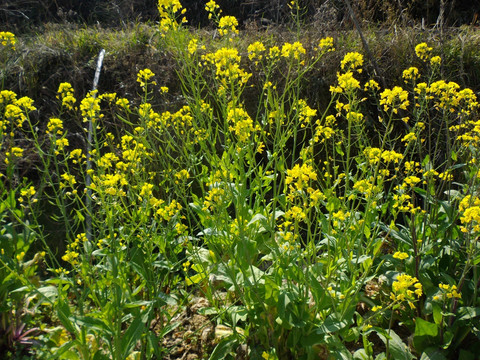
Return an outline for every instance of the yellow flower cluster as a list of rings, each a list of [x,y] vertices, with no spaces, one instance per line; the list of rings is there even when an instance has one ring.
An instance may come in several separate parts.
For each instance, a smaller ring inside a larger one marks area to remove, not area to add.
[[[330,88],[330,92],[335,93],[350,93],[360,88],[360,82],[356,79],[354,77],[352,72],[348,72],[344,74],[337,74],[338,86],[331,86]]]
[[[180,182],[184,182],[190,178],[190,174],[189,173],[186,169],[183,169],[176,173],[175,174],[175,179],[176,177],[175,183],[177,184]]]
[[[46,133],[49,134],[53,134],[62,135],[63,131],[63,122],[61,119],[57,118],[50,118],[48,123],[47,124],[47,128]]]
[[[82,164],[83,159],[87,158],[86,157],[83,153],[82,149],[75,149],[70,152],[70,156],[69,156],[72,161],[73,164]]]
[[[407,301],[410,307],[414,309],[415,307],[413,303],[416,300],[415,297],[418,299],[422,296],[423,292],[422,285],[416,278],[406,274],[399,274],[392,285],[392,292],[389,297],[394,301]],[[413,287],[414,290],[410,289]]]
[[[252,61],[256,60],[255,61],[255,63],[257,66],[258,62],[262,60],[266,49],[263,43],[258,41],[255,42],[250,44],[247,49],[248,53],[248,58]]]
[[[177,30],[180,25],[177,19],[179,11],[182,15],[186,13],[186,9],[183,9],[181,4],[179,0],[158,0],[158,10],[161,18],[159,27],[163,37],[166,35],[164,34],[170,30]],[[187,21],[185,17],[182,17],[181,23],[186,23]]]
[[[368,162],[372,165],[378,163],[381,159],[386,163],[392,163],[397,164],[403,159],[403,155],[392,150],[383,150],[376,148],[369,147],[364,150],[364,154],[366,157]]]
[[[57,92],[57,99],[61,99],[62,103],[62,106],[69,110],[73,110],[74,108],[74,104],[76,103],[76,99],[74,96],[74,90],[71,84],[67,82],[65,82],[60,84],[58,89]]]
[[[205,6],[205,10],[209,13],[208,18],[209,19],[211,19],[215,14],[218,9],[219,13],[221,13],[221,11],[219,5],[213,0],[209,0],[206,4]]]
[[[0,117],[0,130],[6,133],[8,124],[14,125],[18,128],[22,127],[24,122],[27,118],[28,114],[36,109],[33,105],[33,100],[28,97],[23,97],[17,100],[17,96],[15,92],[8,90],[2,90],[0,93],[0,112],[3,116]],[[13,137],[14,133],[9,134]]]
[[[31,187],[25,188],[20,190],[20,195],[22,195],[18,198],[18,202],[23,203],[26,199],[27,203],[34,203],[38,202],[38,199],[32,197],[34,197],[36,193],[36,190],[34,186],[29,186]]]
[[[375,80],[371,79],[367,81],[364,86],[365,91],[372,90],[379,90],[380,88],[379,84]]]
[[[15,46],[17,42],[17,40],[14,34],[10,32],[2,32],[4,31],[0,32],[0,43],[4,48],[8,48],[12,50],[15,50]]]
[[[334,126],[336,120],[335,116],[331,115],[330,115],[325,118],[325,125],[321,125],[321,121],[319,120],[318,120],[314,123],[316,124],[315,131],[313,138],[313,143],[316,143],[320,141],[320,137],[321,138],[323,139],[321,141],[322,143],[329,139],[335,134],[335,130],[333,128],[333,124]]]
[[[74,188],[74,186],[77,182],[74,175],[72,175],[68,173],[64,173],[60,176],[63,180],[64,181],[60,182],[60,188]]]
[[[407,82],[412,80],[414,81],[419,78],[420,75],[419,74],[418,68],[414,67],[407,68],[409,69],[404,70],[402,76],[405,82],[407,83]]]
[[[233,16],[224,16],[219,19],[218,29],[219,33],[221,36],[225,36],[231,33],[234,34],[238,34],[239,32],[237,29],[238,23],[237,19]]]
[[[459,218],[462,224],[461,231],[463,232],[467,232],[470,230],[476,233],[480,231],[480,206],[476,205],[471,206],[467,207],[462,211],[462,216]]]
[[[363,57],[360,53],[356,52],[348,52],[344,57],[341,62],[341,69],[349,72],[352,71],[358,71],[360,74],[362,71],[361,67],[363,66],[363,61],[364,63]]]
[[[81,101],[80,106],[81,113],[84,122],[89,120],[96,121],[97,117],[101,118],[103,116],[100,114],[100,100],[95,96],[97,91],[92,91],[87,94],[87,96]]]
[[[17,147],[13,147],[8,151],[6,151],[5,156],[5,163],[8,164],[13,160],[16,158],[19,158],[23,156],[24,149]]]
[[[393,258],[401,260],[404,260],[408,258],[410,256],[406,253],[404,252],[400,252],[398,251],[393,254]]]
[[[335,51],[334,44],[334,39],[331,37],[328,37],[324,38],[319,41],[318,48],[319,50],[328,52]]]
[[[212,211],[223,204],[224,199],[225,195],[225,190],[221,188],[217,187],[213,187],[207,194],[203,203],[203,211]]]
[[[409,104],[408,96],[408,92],[404,90],[398,86],[396,86],[392,89],[387,89],[382,92],[381,95],[380,105],[383,105],[385,111],[392,109],[393,113],[397,113],[399,108],[400,109],[406,110]]]
[[[139,85],[145,90],[148,84],[156,85],[157,83],[154,81],[148,81],[156,75],[148,68],[146,69],[140,70],[137,75],[137,82],[141,84]]]
[[[421,59],[425,61],[429,59],[432,49],[433,51],[432,47],[430,47],[425,43],[421,43],[417,45],[416,44],[415,51],[416,55]]]
[[[441,283],[439,284],[439,288],[441,291],[441,295],[437,295],[432,298],[437,301],[442,299],[442,297],[446,297],[448,299],[452,299],[452,298],[456,299],[460,299],[461,298],[461,294],[456,290],[458,290],[456,285],[450,285]]]
[[[306,164],[300,165],[296,164],[292,169],[287,169],[287,175],[285,181],[289,188],[291,192],[299,191],[303,191],[305,189],[310,192],[314,191],[309,187],[310,181],[314,181],[317,180],[317,174],[312,166]]]
[[[244,109],[239,107],[229,109],[227,116],[227,120],[230,125],[229,130],[235,133],[240,143],[243,144],[247,142],[250,138],[253,133],[261,130],[259,124],[255,125],[252,119]]]
[[[311,122],[313,118],[317,115],[317,110],[315,109],[310,108],[307,104],[305,100],[301,99],[299,100],[298,101],[298,105],[294,107],[294,110],[296,110],[298,115],[298,119],[301,124],[302,129],[303,128]]]
[[[353,189],[364,195],[365,195],[366,199],[374,198],[380,191],[380,187],[378,185],[374,185],[373,177],[370,178],[356,181],[353,186]]]
[[[305,54],[306,54],[306,51],[301,42],[296,41],[298,42],[290,43],[284,43],[281,50],[281,56],[285,58],[289,58],[291,57],[298,61],[300,61]]]

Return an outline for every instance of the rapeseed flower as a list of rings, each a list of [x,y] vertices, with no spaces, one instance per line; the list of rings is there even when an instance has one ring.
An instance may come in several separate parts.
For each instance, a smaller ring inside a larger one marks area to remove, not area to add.
[[[415,307],[413,303],[415,301],[421,297],[423,293],[422,285],[418,282],[417,278],[411,276],[406,274],[399,274],[396,278],[392,285],[392,292],[389,297],[394,301],[402,302],[406,301],[413,310]]]
[[[62,101],[62,106],[69,110],[73,110],[74,108],[74,104],[76,103],[76,99],[74,96],[74,90],[71,84],[67,82],[63,82],[65,83],[60,83],[59,87],[57,91],[57,99],[61,99]]]
[[[206,3],[205,8],[205,10],[209,13],[208,18],[209,19],[211,19],[215,14],[217,10],[221,13],[220,7],[214,0],[210,0]]]
[[[408,92],[404,90],[398,86],[396,86],[392,89],[387,89],[382,92],[381,95],[380,105],[383,105],[385,111],[392,109],[393,113],[397,113],[399,108],[400,109],[406,110],[409,104],[408,96]]]
[[[148,81],[156,75],[149,69],[148,68],[141,70],[140,70],[137,75],[137,81],[144,90],[148,84],[156,85],[156,82],[154,81]]]
[[[235,133],[240,143],[244,143],[250,138],[252,133],[261,129],[259,125],[255,126],[253,120],[243,108],[236,107],[228,110],[227,116],[227,120],[230,125],[229,130]]]
[[[17,42],[17,40],[14,34],[10,32],[2,32],[4,31],[0,32],[0,44],[4,47],[14,51],[16,48],[15,46]]]
[[[379,84],[375,80],[371,79],[367,81],[364,86],[364,90],[367,91],[371,89],[372,90],[379,90],[380,88]]]
[[[363,72],[361,68],[363,64],[363,57],[360,53],[356,52],[348,52],[344,57],[341,62],[341,69],[344,70],[348,71],[348,72],[357,70],[359,73]]]
[[[63,122],[61,119],[57,118],[50,118],[48,123],[47,124],[47,128],[46,133],[49,134],[53,134],[62,135],[63,131]]]
[[[433,51],[432,47],[430,47],[425,43],[421,43],[417,45],[416,44],[415,51],[416,55],[421,59],[425,61],[429,59],[432,49]]]
[[[282,47],[281,52],[281,56],[287,58],[293,57],[295,60],[299,60],[306,54],[306,50],[305,49],[301,43],[297,41],[298,42],[292,43],[285,43]]]
[[[248,46],[247,50],[249,54],[248,57],[251,61],[255,60],[255,64],[257,65],[259,61],[263,60],[263,53],[265,53],[266,49],[263,43],[258,41],[256,41]]]
[[[408,258],[410,256],[406,253],[404,252],[400,252],[398,251],[393,254],[393,258],[399,259],[400,260],[404,260]]]
[[[318,46],[318,50],[324,51],[328,52],[335,51],[334,44],[334,39],[331,37],[327,37],[320,40]]]
[[[218,29],[219,33],[221,36],[225,36],[229,34],[230,33],[234,34],[238,34],[239,32],[237,29],[238,23],[237,19],[233,16],[224,16],[219,19]]]
[[[297,164],[291,169],[287,169],[287,175],[285,180],[285,184],[288,185],[291,191],[302,191],[308,187],[309,182],[317,180],[317,174],[312,166],[305,164],[301,165]]]
[[[418,68],[414,67],[411,67],[405,70],[404,69],[402,76],[405,82],[407,82],[410,80],[414,80],[418,79],[420,75],[419,74]]]

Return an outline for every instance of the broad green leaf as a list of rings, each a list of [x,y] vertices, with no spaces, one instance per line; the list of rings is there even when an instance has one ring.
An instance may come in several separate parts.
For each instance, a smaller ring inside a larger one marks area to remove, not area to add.
[[[408,347],[396,333],[392,329],[387,333],[377,332],[377,334],[380,338],[385,344],[387,346],[392,357],[392,359],[399,360],[411,360],[415,358],[410,351]],[[387,335],[390,338],[387,342]]]
[[[435,347],[429,347],[423,351],[422,355],[420,359],[421,360],[447,360],[443,353],[443,350],[439,348]]]
[[[230,336],[223,339],[217,344],[209,358],[209,360],[220,360],[225,359],[226,356],[232,352],[234,347],[237,343],[237,341],[234,337]]]
[[[334,313],[329,315],[322,325],[319,326],[316,331],[317,334],[328,334],[340,331],[341,330],[350,325],[353,321],[353,315],[350,319],[346,317],[348,316],[343,317],[340,313]]]
[[[423,352],[427,348],[436,345],[437,340],[436,338],[438,334],[438,327],[435,323],[431,323],[420,318],[416,318],[415,325],[415,332],[414,336],[413,341],[415,348],[418,352]]]
[[[432,304],[433,316],[435,324],[440,325],[440,327],[443,319],[442,313],[442,310],[439,304],[435,303]]]

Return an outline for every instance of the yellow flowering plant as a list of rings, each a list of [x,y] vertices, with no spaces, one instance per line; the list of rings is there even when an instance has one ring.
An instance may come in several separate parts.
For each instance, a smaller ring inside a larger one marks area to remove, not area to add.
[[[35,101],[5,89],[0,92],[0,191],[0,289],[6,300],[1,299],[13,320],[14,306],[27,302],[36,309],[28,326],[33,327],[47,312],[54,315],[39,339],[38,352],[50,359],[63,351],[73,358],[162,358],[165,354],[158,339],[176,327],[175,314],[193,295],[207,298],[210,305],[202,312],[215,313],[217,325],[232,329],[214,345],[213,354],[232,352],[245,343],[251,354],[268,359],[315,358],[323,348],[336,357],[352,358],[347,343],[362,346],[353,358],[374,358],[370,334],[376,333],[386,347],[382,358],[410,358],[434,348],[448,358],[473,338],[480,306],[478,288],[480,218],[478,101],[475,92],[450,81],[435,78],[440,60],[426,43],[414,48],[424,67],[405,69],[395,84],[385,89],[369,76],[360,52],[345,52],[324,109],[302,91],[317,67],[334,49],[333,38],[316,39],[313,46],[297,39],[277,44],[257,39],[242,45],[237,19],[222,14],[215,1],[206,1],[206,11],[220,35],[208,40],[182,27],[184,10],[178,1],[159,0],[160,21],[156,40],[176,60],[177,81],[165,84],[148,67],[137,72],[138,100],[93,90],[82,97],[65,81],[57,89],[58,108],[41,123],[34,119]],[[22,181],[27,165],[32,163],[38,178]],[[411,348],[404,345],[397,330],[411,334]],[[300,22],[302,8],[295,0],[289,5]],[[74,127],[92,121],[92,131]]]

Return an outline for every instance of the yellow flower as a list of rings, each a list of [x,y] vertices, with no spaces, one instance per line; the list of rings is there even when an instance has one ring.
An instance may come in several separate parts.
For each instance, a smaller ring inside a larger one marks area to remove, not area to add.
[[[425,43],[419,43],[415,48],[416,55],[421,59],[425,61],[429,58],[430,54],[433,49],[430,47]]]
[[[405,274],[399,274],[392,285],[392,290],[391,299],[395,301],[403,301],[407,300],[412,307],[412,303],[415,299],[414,295],[416,295],[417,299],[421,297],[423,293],[422,286],[415,277]],[[414,290],[410,289],[413,285]]]
[[[146,69],[140,70],[137,75],[137,82],[141,84],[139,85],[143,88],[145,88],[148,83],[152,83],[150,84],[156,85],[156,83],[155,81],[151,81],[149,82],[150,79],[156,75],[148,68]]]
[[[433,66],[437,66],[441,64],[441,57],[439,56],[435,56],[430,59],[430,64]]]
[[[230,32],[234,34],[238,34],[239,32],[237,29],[238,23],[237,19],[233,16],[224,16],[220,18],[218,26],[219,30],[219,34],[222,36],[227,36]]]
[[[402,76],[406,83],[409,80],[415,80],[419,78],[419,73],[418,68],[414,67],[411,67],[403,71],[403,75]]]
[[[229,130],[235,133],[241,143],[245,143],[250,137],[253,132],[261,130],[258,125],[254,126],[254,123],[252,119],[244,109],[239,107],[229,109],[227,116],[227,120],[230,125]]]
[[[400,109],[406,110],[409,103],[408,96],[408,92],[402,89],[401,87],[396,86],[392,89],[387,89],[382,92],[381,95],[380,105],[384,105],[384,110],[387,111],[391,108],[394,113],[396,114],[399,108]]]
[[[334,45],[334,39],[331,37],[327,37],[320,40],[318,47],[321,51],[326,51],[328,52],[333,51],[335,50]]]
[[[249,54],[248,57],[251,61],[255,60],[256,64],[263,59],[263,53],[267,50],[262,42],[256,41],[248,46],[247,50]]]
[[[185,180],[189,179],[190,175],[186,169],[183,169],[181,170],[175,174],[176,179],[175,183],[179,184],[179,181],[187,181]]]
[[[61,99],[62,101],[62,106],[63,106],[69,110],[72,110],[76,100],[74,96],[74,90],[71,84],[67,82],[65,82],[60,84],[58,89],[57,92],[57,99]]]
[[[96,93],[96,91],[92,91],[87,94],[87,96],[81,101],[80,106],[80,108],[83,119],[84,122],[89,120],[87,119],[95,120],[98,115],[100,111],[100,101],[99,99],[94,97]]]
[[[409,143],[413,141],[417,140],[417,137],[415,133],[412,132],[407,134],[401,139],[402,142]]]
[[[356,89],[360,88],[360,82],[353,77],[353,73],[352,72],[348,72],[344,74],[337,74],[338,83],[338,87],[331,87],[330,90],[333,93],[351,92],[355,90]]]
[[[290,186],[292,191],[302,191],[306,187],[308,187],[309,181],[317,179],[317,174],[312,166],[305,164],[301,165],[296,164],[292,169],[287,169],[287,175],[285,181],[286,185]],[[293,186],[289,184],[293,184]]]
[[[210,20],[217,10],[218,9],[220,9],[219,5],[213,0],[211,0],[207,2],[205,6],[205,10],[209,13],[208,17]],[[219,10],[219,13],[221,13],[221,10]]]
[[[403,155],[394,151],[395,150],[386,150],[381,153],[381,158],[387,163],[392,162],[396,164],[401,160],[403,159]]]
[[[380,88],[379,84],[374,80],[373,79],[369,79],[365,84],[364,88],[366,91],[370,89],[375,90],[379,90]]]
[[[306,50],[305,49],[301,43],[297,41],[298,42],[292,43],[294,44],[289,43],[285,43],[282,47],[281,54],[281,56],[287,58],[292,57],[296,60],[300,60],[302,56],[306,54]]]
[[[51,134],[56,133],[54,134],[60,135],[62,134],[63,126],[63,122],[61,119],[55,118],[50,118],[48,123],[46,132],[47,134]]]
[[[341,69],[343,70],[352,71],[357,70],[360,74],[362,71],[361,67],[363,64],[363,57],[360,53],[356,52],[350,52],[346,54],[341,62]]]
[[[14,34],[10,32],[2,32],[4,31],[0,32],[0,43],[3,47],[7,48],[10,48],[11,50],[15,50],[15,45],[17,41],[17,40]]]
[[[393,258],[400,259],[400,260],[404,260],[408,258],[410,256],[407,253],[403,252],[398,252],[398,251],[393,254]]]

